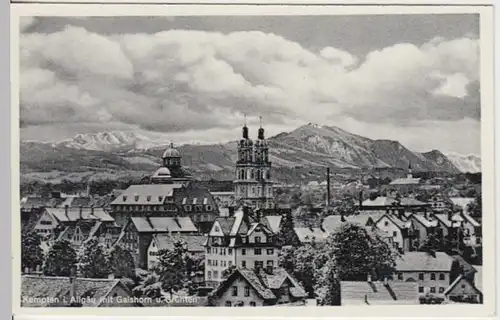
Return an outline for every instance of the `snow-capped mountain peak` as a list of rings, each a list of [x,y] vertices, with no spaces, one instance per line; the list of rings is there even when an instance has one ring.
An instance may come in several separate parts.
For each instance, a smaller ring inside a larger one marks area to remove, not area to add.
[[[462,172],[476,173],[481,171],[481,160],[480,156],[474,154],[464,155],[452,152],[446,154],[446,157]]]
[[[71,139],[62,141],[55,144],[55,145],[79,149],[102,151],[109,151],[126,148],[141,149],[145,149],[157,146],[163,144],[160,142],[154,141],[144,135],[131,131],[112,131],[108,132],[88,133],[82,134],[78,134]]]

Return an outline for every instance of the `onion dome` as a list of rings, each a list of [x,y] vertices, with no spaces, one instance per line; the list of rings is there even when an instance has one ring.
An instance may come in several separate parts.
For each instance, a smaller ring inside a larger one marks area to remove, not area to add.
[[[164,152],[162,157],[165,158],[179,158],[181,157],[180,152],[173,147],[173,143],[171,143],[170,147]]]

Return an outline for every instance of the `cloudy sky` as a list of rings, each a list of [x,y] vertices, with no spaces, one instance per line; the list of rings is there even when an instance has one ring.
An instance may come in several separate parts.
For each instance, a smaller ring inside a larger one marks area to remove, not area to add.
[[[436,148],[444,152],[479,153],[480,126],[479,75],[479,15],[395,15],[389,16],[171,17],[75,18],[50,17],[22,18],[20,45],[20,115],[22,139],[52,141],[70,138],[78,133],[118,130],[135,130],[152,138],[181,143],[187,141],[220,142],[238,138],[245,113],[255,134],[260,114],[269,135],[289,131],[308,122],[333,126],[374,139],[393,139],[416,151],[428,151]]]

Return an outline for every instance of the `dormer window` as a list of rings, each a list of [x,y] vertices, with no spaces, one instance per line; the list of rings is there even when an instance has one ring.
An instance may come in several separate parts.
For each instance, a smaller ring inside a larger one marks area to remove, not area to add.
[[[163,197],[161,196],[159,196],[158,199],[159,202],[162,202]]]
[[[255,243],[261,243],[261,237],[257,236],[255,238]]]
[[[191,212],[192,208],[191,205],[186,205],[185,208],[186,213],[187,212]]]
[[[151,196],[148,195],[147,198],[148,203],[151,199]]]
[[[200,205],[196,205],[195,208],[196,213],[197,212],[201,212],[202,210],[202,206]]]
[[[139,196],[137,194],[134,198],[136,202],[139,200]]]
[[[206,208],[207,211],[212,211],[212,209],[213,209],[211,205],[207,205]]]
[[[123,201],[127,201],[127,196],[123,196],[122,199],[123,197]]]

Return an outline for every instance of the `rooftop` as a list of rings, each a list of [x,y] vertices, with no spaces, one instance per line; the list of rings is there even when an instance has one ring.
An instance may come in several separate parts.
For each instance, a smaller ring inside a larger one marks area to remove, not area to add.
[[[138,232],[197,232],[198,230],[192,221],[190,217],[132,217],[131,220],[135,226]]]
[[[184,187],[180,184],[143,184],[139,185],[132,185],[128,188],[110,204],[115,205],[132,204],[139,205],[158,205],[163,204],[167,197],[173,197],[175,190]]]
[[[418,295],[418,284],[415,282],[396,282],[388,281],[386,286],[383,282],[376,281],[374,282],[358,281],[341,281],[341,305],[362,304],[419,304]]]
[[[429,272],[434,271],[438,272],[441,271],[446,272],[450,272],[454,261],[452,257],[447,254],[443,252],[435,252],[435,257],[431,253],[423,252],[406,252],[400,257],[396,259],[396,271],[427,271]]]

